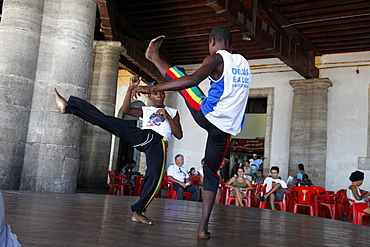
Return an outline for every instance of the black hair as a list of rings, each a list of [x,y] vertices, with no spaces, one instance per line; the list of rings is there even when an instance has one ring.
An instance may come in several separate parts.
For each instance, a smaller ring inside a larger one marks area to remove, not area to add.
[[[279,173],[279,167],[277,166],[272,166],[270,169],[270,171],[275,170]]]
[[[250,161],[248,160],[244,161],[247,162],[250,164]]]
[[[244,171],[243,167],[238,167],[236,171],[236,175],[239,169],[243,170],[243,174],[244,172]]]
[[[214,38],[216,42],[224,43],[228,46],[231,46],[232,42],[232,36],[230,31],[227,27],[223,26],[215,26],[210,33],[209,37],[209,41],[212,38]]]
[[[303,171],[304,171],[304,166],[301,162],[300,164],[298,164],[299,169]]]
[[[201,161],[201,163],[205,161],[205,158],[202,158]]]
[[[352,172],[349,178],[350,181],[353,182],[357,181],[364,180],[364,173],[360,171],[354,171],[356,172]]]

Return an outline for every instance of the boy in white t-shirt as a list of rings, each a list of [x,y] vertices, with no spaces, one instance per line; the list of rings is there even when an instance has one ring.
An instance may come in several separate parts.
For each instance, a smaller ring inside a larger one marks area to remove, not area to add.
[[[165,169],[166,151],[168,143],[173,134],[177,139],[181,139],[183,135],[179,115],[176,109],[168,107],[164,105],[165,95],[164,91],[155,91],[147,95],[154,105],[149,107],[144,106],[137,108],[130,107],[132,92],[140,83],[141,78],[135,76],[130,79],[130,83],[121,109],[123,113],[136,117],[142,117],[143,125],[141,129],[126,121],[115,117],[106,115],[88,102],[77,97],[71,96],[67,102],[54,88],[55,102],[59,112],[63,114],[66,113],[75,115],[92,124],[96,125],[121,138],[132,144],[138,150],[145,153],[147,165],[144,182],[143,191],[139,199],[135,204],[131,205],[131,209],[133,213],[132,220],[136,222],[152,225],[153,221],[146,217],[144,213],[158,191],[160,187]],[[157,81],[148,86],[154,86]]]
[[[279,178],[279,167],[275,166],[270,167],[270,172],[272,177],[267,177],[262,185],[266,185],[266,191],[267,193],[263,196],[259,197],[259,198],[262,202],[266,200],[270,202],[270,205],[272,210],[276,210],[275,206],[275,202],[278,201],[282,201],[284,197],[284,192],[289,192],[287,185],[285,181]]]

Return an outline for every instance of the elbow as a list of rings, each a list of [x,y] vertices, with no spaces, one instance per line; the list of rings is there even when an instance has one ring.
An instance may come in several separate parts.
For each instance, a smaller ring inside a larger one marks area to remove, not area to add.
[[[181,131],[182,132],[175,134],[177,135],[174,134],[175,137],[179,140],[181,140],[183,137],[183,132]]]

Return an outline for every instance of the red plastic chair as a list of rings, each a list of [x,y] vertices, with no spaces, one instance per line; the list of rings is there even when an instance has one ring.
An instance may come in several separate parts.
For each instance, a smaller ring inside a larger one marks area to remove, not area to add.
[[[317,197],[316,199],[317,190],[313,188],[304,186],[300,186],[298,187],[292,188],[293,196],[293,213],[298,213],[298,207],[309,207],[311,216],[316,216],[317,214],[317,208],[316,210],[317,204]]]
[[[341,195],[339,194],[333,194],[329,195],[325,194],[323,194],[319,196],[319,202],[318,206],[319,206],[318,210],[320,215],[320,217],[326,218],[327,212],[328,211],[329,211],[331,219],[336,220],[338,220],[338,204],[340,200]]]
[[[345,196],[348,201],[353,203],[350,206],[350,208],[348,216],[348,222],[351,222],[351,218],[353,219],[353,223],[356,224],[362,225],[363,223],[365,226],[369,226],[370,215],[366,213],[355,210],[357,209],[354,207],[355,201],[351,199],[350,199]]]
[[[284,196],[282,201],[275,201],[275,204],[279,205],[280,211],[282,211],[286,212],[288,208],[289,203],[290,195],[284,192]],[[263,201],[265,202],[260,202],[259,207],[259,208],[264,209],[268,208],[267,207],[267,201]],[[261,193],[261,196],[265,195],[266,193],[265,189],[267,185],[264,185],[263,189],[263,193]]]
[[[226,190],[225,205],[231,205],[232,202],[235,202],[236,198],[237,197],[230,196],[230,188],[226,188],[225,186]],[[251,196],[252,192],[253,191],[249,190],[247,192],[247,197],[242,200],[245,207],[251,207]]]
[[[197,185],[195,186],[201,187],[200,183],[199,182],[199,177],[197,176],[191,178],[191,184],[193,185]]]
[[[259,205],[259,201],[257,197],[257,195],[261,189],[262,185],[262,183],[260,182],[252,186],[256,187],[255,188],[254,192],[251,195],[251,206],[254,207],[258,207]]]
[[[349,211],[350,205],[346,195],[347,190],[345,189],[341,189],[337,191],[337,195],[339,196],[338,201],[338,207],[337,214],[338,212],[338,217],[342,217],[343,215],[343,214],[348,217],[349,215]]]
[[[177,195],[177,191],[174,188],[174,182],[168,180],[168,183],[170,190],[169,190],[167,198],[169,199],[173,199],[177,200],[178,199]],[[190,192],[185,192],[184,190],[184,197],[187,197],[191,202],[192,200],[192,193]]]
[[[111,171],[107,170],[109,178],[109,190],[108,194],[111,195],[125,195],[125,190],[127,187],[129,191],[129,195],[131,195],[132,189],[131,185],[129,182],[129,178],[121,175],[118,176],[114,175],[113,174]],[[128,182],[124,183],[122,179],[126,178]]]
[[[166,193],[166,196],[168,196],[169,186],[168,182],[168,178],[167,174],[164,174],[163,179],[161,185],[161,189],[165,189]]]
[[[317,193],[315,194],[317,195],[316,200],[316,209],[315,216],[319,216],[320,202],[321,195],[330,194],[331,194],[330,192],[326,191],[326,189],[322,187],[318,186],[311,186],[309,187],[315,189]]]
[[[140,196],[142,193],[144,182],[144,176],[140,176],[136,175],[134,178],[135,184],[134,188],[134,192],[133,195],[136,196]]]

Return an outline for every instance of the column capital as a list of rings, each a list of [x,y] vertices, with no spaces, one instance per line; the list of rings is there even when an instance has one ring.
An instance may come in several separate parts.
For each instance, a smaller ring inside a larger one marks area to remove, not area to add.
[[[333,85],[332,81],[328,78],[314,78],[312,79],[306,79],[290,80],[289,82],[291,86],[295,89],[302,88],[326,88],[326,89],[333,86]]]
[[[94,52],[97,53],[104,53],[110,50],[114,53],[120,54],[126,52],[126,51],[122,45],[121,42],[117,41],[94,41],[93,48],[94,46]]]

